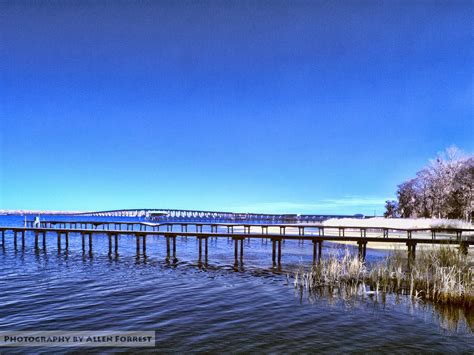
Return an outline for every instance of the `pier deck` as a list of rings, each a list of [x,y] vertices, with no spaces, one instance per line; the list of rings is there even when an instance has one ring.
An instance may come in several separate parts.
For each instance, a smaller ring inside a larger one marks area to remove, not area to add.
[[[359,248],[359,257],[364,260],[368,243],[399,243],[407,246],[409,259],[414,259],[417,244],[435,244],[458,245],[461,252],[467,253],[470,245],[474,244],[474,229],[450,228],[414,228],[408,229],[377,227],[353,226],[324,226],[320,224],[258,224],[236,223],[188,222],[149,223],[145,222],[111,221],[66,221],[50,220],[40,222],[39,226],[34,226],[34,221],[26,221],[25,226],[0,226],[2,248],[5,248],[6,231],[11,231],[10,236],[13,240],[14,248],[17,249],[21,236],[21,247],[25,249],[25,237],[34,237],[35,249],[39,249],[39,236],[42,240],[42,248],[46,250],[47,238],[51,238],[51,234],[56,235],[58,248],[60,251],[63,243],[65,249],[69,249],[69,234],[79,234],[82,239],[82,251],[92,253],[93,243],[93,237],[107,237],[109,244],[109,255],[118,254],[119,247],[118,235],[125,235],[136,237],[137,257],[146,256],[146,242],[148,236],[161,236],[166,238],[167,252],[166,260],[177,261],[176,238],[180,236],[197,238],[199,242],[198,257],[202,260],[203,248],[205,261],[208,261],[208,238],[228,238],[234,241],[234,263],[242,262],[244,253],[244,245],[243,241],[247,238],[272,240],[272,259],[273,265],[281,265],[282,251],[281,242],[287,240],[312,241],[313,262],[320,260],[323,242],[327,241],[340,242],[356,242]],[[209,229],[203,231],[203,226]],[[276,228],[279,233],[273,232]],[[86,249],[86,236],[88,244]]]

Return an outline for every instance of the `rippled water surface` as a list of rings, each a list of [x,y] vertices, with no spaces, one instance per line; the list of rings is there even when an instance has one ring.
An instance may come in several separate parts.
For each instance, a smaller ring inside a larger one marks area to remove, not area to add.
[[[472,312],[460,310],[440,313],[431,306],[412,302],[404,297],[389,296],[385,302],[368,297],[344,300],[336,296],[309,296],[295,291],[286,273],[301,262],[310,263],[311,257],[311,245],[287,241],[283,246],[283,271],[275,272],[271,267],[271,244],[260,241],[245,241],[244,265],[236,272],[233,267],[233,246],[227,239],[209,241],[209,263],[207,267],[199,267],[197,261],[198,244],[194,238],[178,238],[177,251],[179,262],[175,265],[165,263],[165,241],[160,237],[150,237],[147,245],[148,257],[136,259],[134,238],[120,235],[119,258],[107,257],[108,244],[105,237],[95,236],[92,256],[82,253],[80,236],[70,235],[70,250],[58,252],[55,234],[48,235],[47,250],[35,254],[32,235],[27,235],[25,249],[19,244],[17,250],[13,247],[12,234],[8,231],[4,248],[0,249],[0,330],[155,330],[157,339],[155,351],[266,351],[299,352],[304,351],[347,352],[384,351],[461,352],[472,353],[474,349],[472,330],[474,319]],[[22,217],[0,216],[0,225],[22,225]],[[368,250],[370,260],[382,257],[383,253]],[[327,245],[323,252],[340,247]]]

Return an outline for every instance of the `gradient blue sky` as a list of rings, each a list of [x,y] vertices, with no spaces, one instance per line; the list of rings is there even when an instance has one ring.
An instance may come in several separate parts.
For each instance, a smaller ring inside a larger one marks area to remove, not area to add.
[[[394,196],[396,185],[410,177],[440,151],[453,144],[468,152],[474,151],[473,100],[473,1],[358,1],[93,1],[41,2],[0,1],[1,60],[0,209],[44,209],[87,210],[141,207],[311,213],[382,213],[384,200]]]

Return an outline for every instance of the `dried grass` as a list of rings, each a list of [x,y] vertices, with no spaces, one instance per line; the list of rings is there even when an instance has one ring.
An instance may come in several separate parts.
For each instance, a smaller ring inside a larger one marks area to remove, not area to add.
[[[457,250],[442,246],[435,249],[419,251],[415,260],[411,262],[408,269],[405,253],[399,250],[393,251],[385,260],[369,265],[362,261],[356,255],[351,255],[347,249],[342,255],[334,253],[322,259],[318,264],[314,265],[308,270],[302,266],[294,273],[294,287],[312,290],[325,287],[344,289],[345,293],[349,292],[360,293],[361,286],[365,293],[383,294],[388,292],[405,294],[416,299],[423,299],[437,303],[462,305],[468,307],[474,306],[474,269],[469,257],[460,254]]]

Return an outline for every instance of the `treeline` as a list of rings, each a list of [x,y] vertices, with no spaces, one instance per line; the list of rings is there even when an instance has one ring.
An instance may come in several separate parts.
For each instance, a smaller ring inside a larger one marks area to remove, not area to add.
[[[439,218],[462,219],[472,222],[474,203],[474,155],[464,155],[458,148],[452,146],[417,173],[415,177],[398,185],[397,200],[386,201],[384,217],[416,218],[420,217],[431,218]]]

